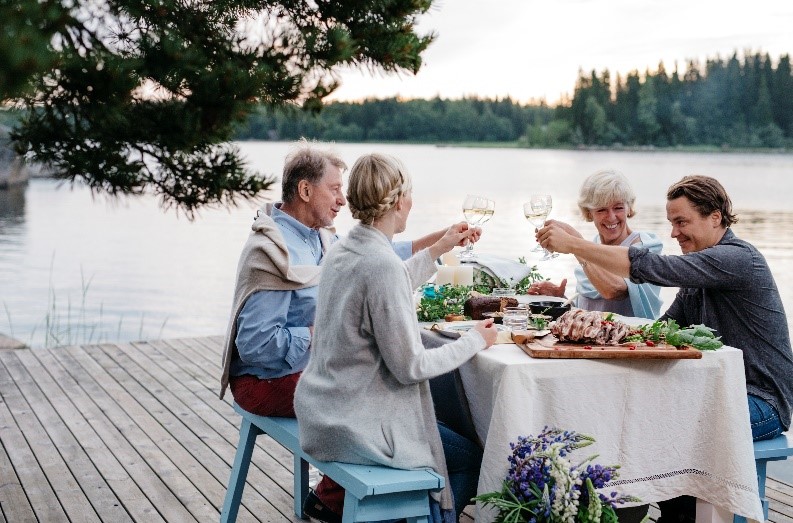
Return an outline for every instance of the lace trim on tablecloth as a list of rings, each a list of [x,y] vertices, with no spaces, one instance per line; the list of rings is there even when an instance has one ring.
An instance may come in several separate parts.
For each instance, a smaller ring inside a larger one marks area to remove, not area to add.
[[[627,479],[620,479],[612,481],[606,484],[605,487],[611,487],[638,483],[679,476],[692,474],[693,475],[704,476],[738,489],[751,493],[755,493],[756,489],[734,481],[712,474],[708,472],[696,469],[683,469],[672,471],[639,478]]]

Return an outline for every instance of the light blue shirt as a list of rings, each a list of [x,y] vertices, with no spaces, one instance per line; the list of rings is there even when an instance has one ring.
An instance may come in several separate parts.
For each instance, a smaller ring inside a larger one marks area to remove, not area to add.
[[[575,274],[578,283],[576,289],[579,294],[577,306],[586,310],[594,310],[612,312],[626,316],[640,317],[654,320],[659,317],[662,300],[660,296],[660,287],[649,283],[636,284],[628,278],[624,278],[629,296],[622,300],[608,300],[602,297],[588,278],[581,267],[576,267]],[[651,253],[660,254],[663,246],[659,237],[653,233],[633,232],[620,245],[628,247],[632,245],[647,248]],[[601,243],[598,234],[592,242]],[[640,242],[633,244],[638,235]]]
[[[264,290],[253,293],[244,304],[238,317],[236,343],[238,356],[231,361],[230,376],[249,374],[264,379],[276,378],[302,371],[308,362],[311,335],[308,327],[314,323],[318,287],[314,286],[291,291]],[[271,216],[281,231],[289,252],[290,265],[320,265],[323,254],[318,231],[306,226],[277,207],[273,207]],[[412,256],[412,242],[396,242],[392,244],[397,255],[404,260]]]

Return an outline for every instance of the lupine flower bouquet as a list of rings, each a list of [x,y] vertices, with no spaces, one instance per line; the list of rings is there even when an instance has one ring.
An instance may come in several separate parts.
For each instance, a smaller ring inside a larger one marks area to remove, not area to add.
[[[617,523],[616,506],[628,502],[636,502],[638,498],[622,495],[617,492],[606,494],[597,492],[616,476],[619,465],[605,466],[591,463],[598,455],[592,455],[576,465],[570,461],[569,454],[574,450],[591,445],[596,439],[587,435],[547,427],[536,437],[519,437],[516,443],[509,443],[512,451],[508,458],[510,467],[501,491],[476,496],[475,500],[498,509],[496,523]]]

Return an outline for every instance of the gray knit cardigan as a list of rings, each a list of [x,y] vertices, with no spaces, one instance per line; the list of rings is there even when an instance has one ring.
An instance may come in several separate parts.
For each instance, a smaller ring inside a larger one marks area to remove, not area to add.
[[[323,275],[319,287],[316,322],[309,363],[302,375],[295,394],[295,411],[299,421],[301,447],[317,459],[364,464],[378,464],[407,469],[429,468],[446,477],[448,487],[434,495],[444,510],[453,510],[442,445],[437,427],[428,380],[457,368],[486,346],[482,336],[473,330],[455,342],[427,351],[421,343],[412,292],[437,270],[426,249],[404,262],[396,256],[386,236],[375,228],[358,224],[347,237],[333,244],[323,264]]]

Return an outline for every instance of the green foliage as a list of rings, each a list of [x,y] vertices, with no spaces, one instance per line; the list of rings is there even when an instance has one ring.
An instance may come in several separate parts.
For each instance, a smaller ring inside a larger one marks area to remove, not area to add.
[[[683,74],[678,69],[669,74],[661,62],[656,71],[648,71],[642,76],[636,70],[612,83],[608,71],[585,73],[580,71],[571,105],[559,108],[557,118],[567,120],[575,130],[569,142],[589,145],[622,145],[645,146],[707,145],[723,147],[793,147],[793,80],[789,55],[781,55],[775,68],[769,55],[746,54],[741,61],[737,54],[726,60],[719,57],[707,60],[704,66],[692,60]]]
[[[549,122],[554,111],[546,106],[525,106],[508,99],[496,100],[469,98],[461,100],[446,100],[442,99],[398,101],[395,97],[381,100],[371,99],[359,103],[343,102],[331,102],[318,114],[294,111],[289,108],[261,108],[237,128],[236,137],[240,139],[266,139],[293,140],[302,136],[327,141],[368,141],[389,142],[398,141],[421,142],[506,142],[519,140],[526,130],[528,122]],[[564,132],[553,131],[564,136]]]
[[[521,105],[508,98],[499,100],[468,98],[449,100],[438,98],[427,100],[370,99],[359,103],[341,102],[331,103],[319,114],[263,107],[236,128],[238,139],[296,139],[302,136],[324,140],[349,141],[484,143],[511,142],[530,147],[605,146],[642,146],[785,147],[793,147],[793,77],[789,55],[781,56],[775,68],[769,56],[756,54],[740,62],[736,54],[729,60],[717,58],[702,65],[691,61],[685,71],[667,72],[661,63],[656,71],[636,72],[612,79],[608,71],[580,73],[571,102],[551,108],[544,104]]]
[[[716,350],[724,346],[719,337],[715,337],[713,329],[704,325],[693,325],[686,328],[681,328],[674,319],[664,321],[658,320],[653,323],[639,326],[625,341],[651,341],[655,343],[665,343],[677,347],[689,346],[701,350]]]
[[[421,65],[421,55],[434,36],[415,33],[416,17],[429,9],[432,0],[360,0],[345,2],[304,2],[225,0],[210,2],[107,0],[98,3],[87,0],[0,0],[3,30],[0,34],[0,101],[13,100],[23,104],[27,112],[13,134],[18,151],[49,165],[60,179],[86,182],[92,189],[113,194],[136,194],[149,190],[160,195],[164,204],[177,206],[191,216],[198,207],[209,204],[233,205],[237,196],[251,197],[268,188],[275,180],[248,169],[236,148],[228,144],[236,126],[261,104],[269,108],[294,103],[314,112],[337,86],[333,70],[340,66],[358,66],[416,73]]]
[[[497,287],[515,289],[517,294],[525,294],[532,282],[545,279],[537,271],[537,267],[533,266],[531,272],[517,283],[507,281],[491,276],[480,270],[475,271],[474,286],[446,285],[440,286],[426,285],[416,312],[418,320],[427,322],[443,320],[446,315],[453,314],[463,315],[463,304],[472,291],[481,294],[489,295]],[[518,261],[523,264],[528,264],[522,256]]]
[[[0,32],[0,102],[8,96],[17,96],[29,91],[29,80],[36,73],[50,69],[55,61],[55,55],[50,46],[50,41],[56,33],[65,29],[70,21],[69,11],[56,0],[24,1],[14,0],[0,0],[0,18],[2,25]]]
[[[426,289],[421,298],[417,311],[418,321],[426,322],[441,321],[449,314],[453,314],[462,315],[464,303],[473,287],[468,286],[444,285],[438,287],[430,286],[430,289]]]
[[[504,280],[490,275],[483,271],[479,270],[475,271],[475,280],[473,290],[482,294],[490,294],[494,288],[510,288],[515,290],[516,294],[527,294],[528,289],[534,281],[542,281],[545,279],[537,270],[537,265],[531,266],[531,272],[526,276],[517,282]],[[525,257],[519,257],[518,262],[526,266],[527,264]]]

